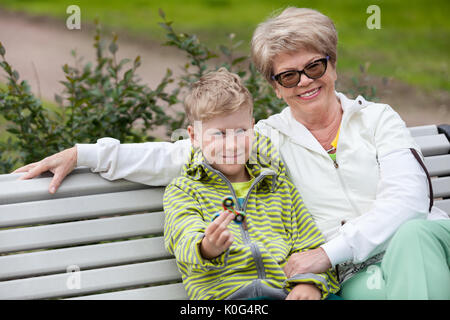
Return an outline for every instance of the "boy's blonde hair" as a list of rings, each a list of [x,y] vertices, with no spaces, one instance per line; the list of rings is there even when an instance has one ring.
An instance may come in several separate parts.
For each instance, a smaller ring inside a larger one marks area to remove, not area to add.
[[[185,111],[190,122],[208,120],[218,115],[232,113],[244,107],[248,107],[251,114],[253,110],[253,100],[251,95],[247,88],[243,85],[239,76],[222,67],[217,71],[208,73],[203,76],[196,82],[192,86],[190,91],[185,98],[184,103]]]
[[[274,81],[272,80],[273,70],[273,60],[277,55],[285,53],[297,53],[303,50],[312,50],[330,57],[330,63],[335,67],[337,58],[337,44],[338,38],[336,29],[331,19],[323,14],[315,10],[304,8],[288,7],[280,13],[259,24],[254,32],[251,43],[251,54],[252,60],[259,72],[274,86]]]

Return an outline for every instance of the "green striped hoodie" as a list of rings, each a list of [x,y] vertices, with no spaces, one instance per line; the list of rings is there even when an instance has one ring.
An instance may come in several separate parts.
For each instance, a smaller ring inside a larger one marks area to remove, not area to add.
[[[314,283],[322,290],[322,298],[339,290],[338,283],[332,270],[321,274],[299,274],[287,280],[282,268],[291,254],[319,247],[324,242],[324,238],[315,224],[295,187],[286,175],[285,168],[275,148],[268,138],[255,132],[251,154],[246,166],[255,178],[243,204],[239,209],[246,212],[247,231],[243,226],[232,221],[227,228],[234,234],[234,241],[230,248],[216,258],[209,260],[202,258],[199,246],[205,231],[214,214],[222,210],[222,199],[226,196],[232,195],[237,203],[236,194],[230,182],[221,172],[211,167],[205,160],[200,150],[191,149],[190,159],[183,168],[181,176],[173,180],[166,188],[163,202],[165,214],[164,237],[166,249],[175,256],[188,296],[192,299],[218,299],[266,296],[284,298],[297,283]]]

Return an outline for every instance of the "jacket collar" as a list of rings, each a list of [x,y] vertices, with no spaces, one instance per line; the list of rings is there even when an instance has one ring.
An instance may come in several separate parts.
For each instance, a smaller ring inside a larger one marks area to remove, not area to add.
[[[277,130],[287,136],[290,141],[301,146],[322,154],[327,155],[326,151],[325,151],[317,140],[306,127],[295,119],[292,115],[290,107],[286,107],[281,113],[270,117],[267,119],[262,121],[269,126]],[[352,115],[365,107],[369,104],[362,96],[358,96],[355,100],[347,98],[344,94],[335,92],[336,96],[340,100],[343,111],[343,116],[341,124],[341,132]]]

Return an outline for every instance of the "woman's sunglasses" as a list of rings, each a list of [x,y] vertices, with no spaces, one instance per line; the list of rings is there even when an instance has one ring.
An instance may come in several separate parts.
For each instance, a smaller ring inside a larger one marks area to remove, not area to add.
[[[298,85],[300,81],[302,73],[306,75],[309,79],[317,79],[321,77],[325,74],[327,67],[327,63],[329,59],[329,56],[326,56],[326,58],[319,59],[314,61],[309,64],[302,70],[290,70],[282,72],[276,75],[272,76],[272,80],[276,80],[280,85],[286,88],[292,88]]]

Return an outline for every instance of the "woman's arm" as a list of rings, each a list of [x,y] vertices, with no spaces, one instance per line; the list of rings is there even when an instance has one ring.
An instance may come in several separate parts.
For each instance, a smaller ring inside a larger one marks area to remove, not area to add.
[[[321,246],[321,250],[316,249],[309,253],[300,253],[290,262],[292,269],[300,268],[317,272],[327,270],[330,262],[333,267],[338,264],[346,261],[361,262],[382,251],[387,247],[389,240],[401,224],[411,219],[418,218],[423,218],[427,216],[429,203],[427,176],[411,152],[410,147],[419,150],[400,116],[387,105],[378,105],[380,111],[374,130],[374,144],[377,150],[379,167],[372,170],[379,170],[379,177],[376,198],[371,209],[359,217],[346,222],[340,229],[338,236]]]
[[[26,172],[20,179],[31,179],[48,170],[55,174],[49,186],[49,193],[55,193],[66,176],[77,166],[87,166],[94,172],[99,172],[102,177],[111,180],[123,178],[131,181],[155,186],[166,185],[174,178],[178,176],[189,155],[191,145],[189,139],[180,140],[173,143],[165,142],[155,142],[128,144],[121,144],[118,140],[111,138],[103,138],[98,140],[96,144],[78,144],[74,147],[65,150],[48,157],[38,162],[32,163],[17,169],[13,173]]]
[[[428,183],[426,174],[411,152],[410,148],[415,148],[420,155],[420,149],[414,141],[400,116],[389,105],[379,105],[380,111],[374,130],[373,142],[377,152],[379,167],[379,179],[377,187],[376,199],[371,209],[359,217],[344,224],[341,228],[338,236],[322,246],[330,259],[333,266],[342,262],[351,260],[355,263],[363,262],[370,257],[385,250],[391,238],[399,227],[406,221],[417,218],[425,218],[428,213],[429,206]]]
[[[191,147],[190,139],[180,140],[173,143],[169,142],[150,142],[144,143],[122,144],[117,140],[112,138],[103,138],[98,140],[96,144],[77,144],[76,146],[78,151],[77,166],[86,166],[92,169],[93,172],[99,172],[101,176],[109,180],[124,179],[135,182],[156,186],[160,186],[167,185],[174,178],[179,176],[182,167],[186,162],[190,153]]]
[[[409,149],[400,149],[379,158],[380,170],[380,178],[377,190],[377,197],[371,210],[359,217],[348,222],[341,227],[339,235],[322,246],[329,258],[333,266],[340,263],[351,260],[355,263],[363,262],[370,257],[386,249],[388,241],[403,223],[413,218],[423,218],[427,216],[429,203],[427,178],[425,173]]]

